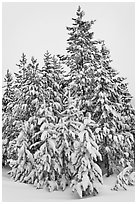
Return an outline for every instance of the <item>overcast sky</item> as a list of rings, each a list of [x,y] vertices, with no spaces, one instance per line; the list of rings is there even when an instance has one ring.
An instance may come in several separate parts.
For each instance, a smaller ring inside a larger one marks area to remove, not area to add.
[[[105,40],[106,44],[110,51],[113,62],[112,64],[114,68],[120,72],[120,75],[126,77],[129,84],[129,89],[132,95],[135,96],[135,81],[134,46],[135,42],[134,35],[135,34],[134,27],[134,3],[122,3],[118,2],[112,3],[101,3],[85,2],[67,3],[63,2],[53,3],[55,2],[47,3],[9,3],[7,2],[3,3],[2,30],[2,56],[3,78],[8,67],[12,73],[13,73],[19,69],[15,66],[19,61],[21,55],[24,51],[29,59],[32,55],[37,58],[41,65],[44,53],[48,50],[53,54],[64,54],[66,53],[65,49],[67,45],[66,41],[68,37],[66,26],[71,26],[72,22],[71,18],[76,16],[75,14],[79,4],[85,12],[85,20],[92,20],[96,19],[93,29],[95,38]]]

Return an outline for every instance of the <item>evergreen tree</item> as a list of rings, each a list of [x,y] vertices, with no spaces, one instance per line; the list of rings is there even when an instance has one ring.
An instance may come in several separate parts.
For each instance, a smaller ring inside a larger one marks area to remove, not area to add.
[[[28,178],[30,175],[30,173],[33,177],[31,177],[33,183],[34,175],[32,175],[32,172],[34,172],[33,168],[34,166],[34,159],[32,154],[30,151],[30,137],[32,137],[33,136],[32,127],[31,128],[32,125],[30,121],[31,120],[22,123],[22,129],[19,135],[16,139],[16,144],[18,151],[17,150],[18,155],[17,158],[11,159],[10,160],[10,166],[12,167],[11,171],[8,172],[15,181],[19,180],[21,182],[25,182],[29,180]]]
[[[72,19],[74,22],[72,27],[67,27],[70,36],[68,40],[67,39],[69,45],[67,48],[68,56],[60,56],[60,58],[70,69],[69,76],[70,76],[71,92],[75,98],[79,97],[80,103],[80,109],[85,111],[85,114],[90,111],[92,119],[96,122],[97,126],[94,130],[98,140],[98,144],[103,156],[103,160],[106,164],[107,172],[108,177],[112,170],[110,167],[113,163],[117,163],[124,155],[124,149],[118,154],[123,136],[121,136],[123,133],[124,120],[121,114],[122,107],[121,96],[118,92],[117,89],[118,84],[113,79],[118,78],[118,74],[111,66],[110,52],[106,47],[104,41],[98,41],[93,39],[93,32],[91,32],[91,28],[94,21],[84,21],[83,19],[84,13],[79,6],[77,13],[76,12],[77,17]],[[125,136],[124,138],[127,142],[128,139]]]
[[[54,114],[58,117],[57,115],[58,115],[56,111],[59,111],[60,113],[62,106],[62,99],[61,101],[62,95],[62,91],[60,87],[61,82],[62,83],[64,72],[59,60],[54,56],[53,56],[47,51],[44,55],[44,66],[39,70],[41,75],[41,86],[43,91],[44,91],[43,93],[45,97],[45,103],[52,107],[53,112],[55,110]]]
[[[96,74],[96,79],[94,83],[95,85],[95,94],[93,100],[93,111],[92,115],[98,120],[99,128],[97,130],[97,134],[105,136],[102,141],[100,147],[102,150],[106,162],[107,172],[108,177],[110,173],[118,169],[116,168],[120,165],[119,161],[124,158],[125,162],[131,160],[133,161],[134,156],[134,152],[133,148],[134,140],[133,135],[130,131],[130,125],[125,118],[129,117],[127,113],[123,114],[124,107],[127,106],[127,102],[131,105],[131,96],[128,91],[127,84],[121,83],[125,78],[120,77],[116,71],[111,67],[110,62],[111,62],[109,53],[110,53],[106,47],[103,41],[100,50],[101,55],[100,62],[101,66],[100,67],[100,72]],[[125,87],[125,91],[124,88],[121,92],[121,87]],[[99,104],[100,99],[100,105],[98,108],[97,104]],[[102,128],[106,123],[106,127]],[[134,117],[132,114],[132,121]],[[101,94],[100,96],[99,98],[99,94]],[[123,98],[125,99],[123,102]],[[129,157],[126,156],[129,155]]]
[[[102,174],[101,170],[97,164],[96,165],[97,157],[101,160],[101,156],[98,151],[98,147],[96,143],[96,140],[92,132],[95,125],[94,121],[92,121],[90,115],[86,118],[84,118],[83,112],[79,110],[79,99],[74,99],[70,94],[70,87],[68,90],[66,87],[66,91],[68,98],[68,104],[65,105],[67,106],[62,113],[62,117],[58,125],[57,123],[58,139],[57,148],[58,148],[61,156],[62,162],[62,172],[63,178],[62,184],[64,187],[70,183],[70,187],[72,188],[72,192],[76,190],[80,197],[92,194],[95,195],[99,192],[95,185],[95,176],[102,184]]]
[[[23,123],[22,124],[19,135],[17,139],[18,153],[17,159],[11,161],[12,169],[10,173],[14,179],[29,183],[29,182],[33,183],[39,188],[47,186],[50,190],[54,190],[53,181],[57,186],[60,174],[58,171],[59,169],[59,155],[56,149],[56,140],[54,128],[56,123],[58,122],[58,115],[60,111],[61,107],[61,96],[59,84],[62,78],[62,69],[57,59],[53,55],[53,57],[47,52],[44,57],[44,66],[42,69],[38,69],[38,65],[34,59],[34,58],[31,59],[31,63],[27,65],[24,74],[20,76],[24,82],[22,84],[18,84],[19,82],[17,79],[16,83],[16,87],[19,88],[21,94],[17,104],[18,105],[17,110],[15,107],[16,118]],[[28,153],[33,158],[33,162],[28,161]],[[32,171],[26,171],[24,170],[30,167]],[[20,165],[22,169],[20,172]]]
[[[40,138],[41,144],[39,150],[37,147],[37,150],[34,155],[35,160],[35,164],[36,178],[34,184],[37,188],[40,188],[48,186],[48,188],[51,192],[51,190],[55,190],[54,187],[58,186],[58,181],[60,174],[60,169],[59,162],[60,154],[59,156],[58,151],[56,148],[56,133],[55,129],[56,119],[53,114],[51,107],[49,107],[45,104],[42,104],[38,112],[38,124],[40,127],[40,131],[32,137],[35,137],[40,136]],[[53,183],[57,185],[53,186]],[[35,144],[34,142],[33,147]]]
[[[14,89],[16,93],[15,98],[15,99],[12,110],[12,114],[14,117],[14,121],[13,119],[12,123],[14,126],[14,136],[15,134],[14,140],[11,141],[8,148],[10,157],[8,158],[11,159],[17,159],[18,157],[17,153],[18,151],[14,144],[16,144],[18,135],[19,135],[23,128],[23,122],[28,121],[36,115],[39,104],[43,99],[41,94],[40,93],[40,88],[38,72],[38,65],[37,61],[32,56],[31,61],[28,65],[27,60],[25,55],[23,53],[19,66],[19,72],[15,74],[15,80]],[[31,145],[33,142],[30,136],[29,141]],[[12,155],[14,156],[12,158],[11,154]],[[12,150],[14,149],[15,151]]]
[[[14,143],[16,143],[18,135],[19,135],[23,128],[22,125],[25,121],[27,121],[32,117],[34,117],[37,112],[37,110],[39,106],[40,101],[43,100],[41,95],[40,92],[40,88],[38,72],[38,65],[37,60],[36,60],[32,57],[31,61],[28,65],[27,62],[26,57],[23,53],[21,61],[20,59],[19,72],[15,74],[15,80],[14,89],[16,92],[15,99],[12,111],[12,115],[14,115],[14,121],[13,119],[12,123],[14,126],[14,130],[15,140],[12,140],[8,148],[10,157],[8,158],[11,159],[17,159],[17,148],[14,148],[15,151],[13,151],[13,147],[15,147]],[[30,143],[34,143],[33,142],[30,137]],[[11,154],[12,155],[14,156],[12,158]]]
[[[37,63],[37,59],[36,61],[33,56],[31,59],[31,61],[27,66],[26,62],[27,62],[23,54],[23,60],[19,61],[21,62],[19,66],[21,70],[19,70],[19,74],[16,73],[15,89],[17,89],[19,93],[19,97],[15,107],[15,115],[17,112],[17,116],[18,120],[22,120],[23,121],[28,120],[31,116],[35,116],[34,115],[37,110],[38,102],[42,100],[43,100],[41,93],[39,78],[38,72],[38,68],[39,64]]]
[[[79,112],[73,104],[77,102],[76,101],[74,102],[72,100],[70,97],[68,88],[65,89],[66,93],[65,92],[66,101],[64,98],[63,103],[64,110],[60,113],[60,117],[59,122],[60,123],[56,124],[57,138],[57,149],[59,150],[60,158],[61,158],[62,174],[61,182],[63,190],[64,190],[67,185],[69,185],[70,182],[72,178],[72,174],[71,169],[72,168],[71,163],[71,155],[73,147],[73,143],[75,138],[75,132],[76,132],[78,128],[76,125],[78,123],[73,119],[76,117],[80,114]]]
[[[3,165],[7,165],[8,153],[7,149],[10,141],[14,139],[14,130],[13,119],[12,111],[14,100],[15,93],[13,88],[13,84],[14,82],[12,76],[8,68],[6,75],[5,76],[4,82],[7,84],[3,87],[4,89],[4,91],[2,101],[2,154],[3,152],[2,157],[3,155],[2,161]]]
[[[11,107],[12,103],[14,100],[14,95],[13,82],[13,78],[11,73],[10,73],[9,69],[8,69],[4,79],[4,83],[7,83],[5,84],[7,85],[3,86],[4,90],[2,101],[2,106],[3,112],[11,112]]]
[[[125,78],[119,77],[116,79],[115,78],[115,82],[118,83],[117,90],[120,96],[122,105],[122,110],[121,114],[124,119],[125,126],[124,128],[124,132],[127,132],[132,134],[135,139],[135,111],[132,105],[132,97],[130,93],[129,92],[128,87],[128,83],[126,83]]]
[[[132,105],[132,97],[128,90],[128,83],[126,83],[124,78],[120,77],[122,78],[119,77],[117,81],[119,81],[118,88],[119,95],[121,96],[121,101],[122,105],[121,116],[124,124],[123,125],[123,145],[120,147],[122,148],[124,153],[125,153],[123,157],[124,157],[125,160],[130,161],[131,164],[134,169],[135,165],[135,111]]]
[[[36,169],[37,179],[36,179],[34,184],[39,188],[47,186],[50,191],[56,190],[58,189],[60,185],[61,171],[61,165],[60,152],[58,151],[57,144],[57,133],[55,128],[61,116],[60,113],[62,109],[62,92],[60,86],[61,83],[63,79],[63,69],[59,61],[55,56],[51,56],[51,54],[47,51],[44,56],[44,66],[39,70],[40,72],[41,79],[40,81],[44,97],[43,103],[38,111],[38,124],[40,127],[40,131],[36,135],[40,134],[39,135],[42,141],[42,144],[38,151],[36,151],[35,155],[34,155],[36,163]]]
[[[23,53],[19,62],[21,63],[17,64],[17,65],[19,69],[17,73],[13,73],[15,74],[16,81],[15,79],[15,88],[20,88],[22,84],[23,84],[25,79],[26,79],[27,67],[27,59],[25,54]]]
[[[90,114],[87,114],[87,117],[83,118],[84,119],[82,124],[81,124],[77,139],[75,139],[74,146],[74,151],[72,155],[72,164],[74,167],[75,173],[73,178],[71,182],[72,189],[77,191],[80,197],[86,196],[89,195],[95,195],[98,193],[98,189],[96,185],[96,178],[103,185],[102,172],[100,168],[97,164],[97,159],[103,160],[102,159],[101,154],[100,154],[98,150],[99,150],[98,146],[96,142],[95,135],[94,135],[92,130],[95,125],[94,121],[91,120]]]
[[[133,167],[129,164],[122,170],[124,171],[122,171],[118,174],[114,187],[110,190],[114,190],[118,191],[119,187],[121,187],[125,190],[127,190],[127,185],[129,185],[131,181],[130,179],[133,172],[131,174],[132,168]]]

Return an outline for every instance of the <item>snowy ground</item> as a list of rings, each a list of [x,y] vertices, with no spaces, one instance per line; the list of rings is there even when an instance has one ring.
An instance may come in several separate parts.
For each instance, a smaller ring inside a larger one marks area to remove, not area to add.
[[[3,178],[2,185],[2,197],[4,202],[50,202],[48,201],[57,202],[61,201],[78,202],[119,202],[133,202],[135,199],[135,187],[131,186],[128,186],[128,190],[126,191],[122,189],[121,188],[118,192],[109,190],[113,187],[113,186],[115,182],[115,176],[112,176],[108,178],[104,177],[104,183],[100,188],[100,194],[95,197],[90,197],[82,199],[78,198],[77,194],[72,193],[70,188],[67,188],[64,192],[60,191],[49,192],[45,189],[38,189],[38,190],[32,185],[15,182],[11,179],[9,175],[7,175],[8,170],[3,168],[2,173]]]

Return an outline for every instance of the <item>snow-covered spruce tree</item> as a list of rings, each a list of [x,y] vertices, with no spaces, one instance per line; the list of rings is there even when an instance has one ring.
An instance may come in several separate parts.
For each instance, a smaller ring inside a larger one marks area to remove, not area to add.
[[[76,132],[78,127],[75,127],[75,123],[77,123],[74,119],[76,114],[79,115],[79,113],[75,111],[77,111],[77,109],[74,109],[73,104],[71,104],[68,88],[65,88],[65,92],[64,94],[65,96],[63,101],[63,105],[64,109],[63,110],[60,114],[60,118],[58,123],[56,124],[57,138],[57,149],[58,149],[61,160],[60,162],[61,166],[61,172],[62,176],[60,179],[60,185],[63,191],[64,189],[65,191],[66,186],[69,185],[72,178],[72,174],[71,169],[72,168],[71,163],[71,154],[73,147],[73,141],[75,138],[75,130]]]
[[[95,122],[90,119],[90,114],[86,119],[83,114],[79,109],[79,98],[74,98],[70,96],[70,89],[66,88],[66,95],[68,95],[68,104],[65,110],[61,113],[62,117],[57,125],[58,139],[58,147],[62,161],[62,172],[61,185],[65,190],[66,185],[70,184],[70,188],[71,186],[73,193],[76,189],[76,191],[81,198],[87,195],[95,195],[99,192],[95,185],[96,183],[96,178],[102,184],[102,172],[98,165],[96,164],[97,158],[101,159],[101,155],[98,151],[98,147],[94,136],[92,130]]]
[[[120,161],[124,159],[125,162],[133,160],[134,156],[134,138],[132,133],[130,133],[131,127],[134,128],[134,125],[130,125],[126,118],[129,118],[129,114],[124,111],[124,107],[131,107],[131,96],[128,91],[127,84],[122,83],[124,78],[120,77],[116,71],[112,68],[110,64],[111,60],[109,54],[110,53],[106,47],[104,42],[102,42],[100,52],[98,52],[100,66],[100,71],[98,69],[95,75],[95,82],[94,80],[95,88],[95,93],[93,99],[93,107],[92,105],[93,110],[92,115],[94,116],[96,123],[98,120],[99,127],[97,130],[97,135],[103,135],[103,139],[100,146],[102,152],[104,156],[104,159],[106,163],[107,171],[107,175],[116,170],[120,165]],[[134,117],[132,113],[132,121],[134,121]],[[125,87],[125,89],[121,90],[122,87]]]
[[[80,108],[81,110],[85,110],[84,114],[86,114],[86,112],[91,112],[92,110],[92,99],[94,96],[94,89],[95,73],[96,73],[99,66],[97,60],[98,54],[97,56],[98,47],[102,43],[101,41],[97,41],[93,39],[93,34],[90,30],[94,21],[88,22],[90,21],[83,21],[84,12],[83,11],[82,12],[80,7],[79,7],[76,13],[77,17],[72,19],[74,22],[72,27],[67,27],[70,36],[68,40],[67,40],[69,45],[67,48],[68,55],[66,56],[67,57],[63,56],[60,57],[63,62],[70,68],[69,77],[69,82],[71,86],[71,94],[75,97],[79,97],[80,103]],[[93,115],[91,119],[94,119]]]
[[[100,168],[97,163],[96,164],[97,160],[98,159],[102,160],[101,154],[100,154],[98,150],[99,150],[98,146],[96,142],[95,136],[92,131],[93,128],[95,124],[91,119],[90,114],[87,113],[87,117],[83,118],[83,122],[80,126],[80,131],[79,131],[77,139],[75,139],[74,146],[74,151],[71,156],[71,161],[74,168],[74,171],[73,178],[71,182],[71,186],[73,191],[76,190],[80,197],[86,196],[89,195],[94,195],[98,194],[98,190],[96,184],[96,180],[98,180],[103,185],[102,172]]]
[[[4,90],[2,101],[2,108],[3,112],[11,111],[10,104],[11,106],[14,99],[14,94],[13,83],[13,79],[12,75],[9,70],[10,69],[8,69],[5,76],[4,80],[5,86],[3,86]]]
[[[131,176],[130,178],[132,167],[129,162],[127,165],[118,175],[114,186],[111,190],[116,190],[117,192],[120,187],[123,188],[125,189],[123,190],[127,190],[128,189],[126,188],[128,184],[132,181],[130,180]]]
[[[41,86],[43,91],[44,97],[43,103],[40,108],[38,112],[38,124],[40,127],[40,131],[36,134],[38,135],[39,133],[42,143],[42,145],[38,151],[36,151],[35,156],[35,161],[36,167],[37,177],[35,181],[35,186],[36,184],[37,188],[48,187],[49,191],[57,190],[59,186],[59,182],[61,175],[61,161],[59,152],[56,146],[57,140],[57,133],[55,129],[55,125],[58,123],[60,116],[61,118],[60,113],[62,109],[62,94],[60,86],[60,84],[63,78],[63,70],[59,61],[55,56],[51,56],[51,54],[47,51],[44,56],[44,65],[40,71],[39,69],[41,76]]]
[[[30,167],[30,163],[31,162],[27,163],[27,154],[26,152],[30,152],[28,154],[32,154],[37,150],[34,148],[30,148],[34,142],[33,138],[32,137],[37,130],[37,121],[35,120],[39,106],[40,103],[43,99],[41,94],[40,93],[40,88],[38,70],[38,65],[37,60],[35,60],[32,56],[30,64],[28,64],[25,56],[23,53],[22,57],[22,61],[21,59],[20,62],[19,68],[20,68],[18,75],[16,72],[15,76],[16,76],[14,88],[15,88],[17,95],[12,112],[14,116],[14,120],[13,124],[14,124],[16,128],[15,132],[17,136],[16,137],[11,143],[9,147],[9,150],[11,153],[16,146],[16,153],[15,158],[12,157],[8,160],[10,160],[10,166],[12,167],[11,174],[15,180],[19,180],[24,181],[24,177],[30,172],[25,171],[26,166],[29,165]],[[20,179],[21,176],[23,171],[23,178]],[[18,169],[20,169],[20,165],[21,165],[21,169],[18,173]],[[22,146],[23,143],[23,148]]]
[[[22,52],[21,59],[19,60],[19,64],[15,64],[17,65],[19,69],[18,73],[15,73],[16,81],[17,85],[15,85],[19,88],[21,86],[21,82],[24,83],[22,82],[26,75],[27,67],[27,59],[25,54],[23,53]]]
[[[127,142],[125,146],[123,146],[125,152],[125,156],[133,161],[130,162],[134,165],[135,153],[135,111],[132,105],[132,97],[128,90],[128,83],[125,82],[125,78],[119,77],[116,82],[118,83],[118,87],[117,85],[118,92],[121,97],[122,107],[121,113],[123,120],[124,123],[123,128],[123,134],[126,139],[126,143]]]
[[[33,136],[35,138],[36,136],[40,136],[41,145],[39,149],[35,152],[34,156],[35,162],[35,167],[36,177],[34,181],[34,185],[38,188],[49,187],[47,188],[51,191],[58,189],[58,182],[61,170],[60,163],[60,156],[56,147],[56,132],[55,127],[56,121],[56,117],[53,115],[52,108],[45,104],[42,104],[38,112],[38,124],[40,127],[40,131]]]
[[[23,122],[22,127],[22,129],[17,139],[18,154],[18,158],[15,160],[11,160],[10,164],[12,168],[10,172],[9,172],[15,181],[19,180],[20,182],[31,183],[35,185],[38,188],[46,187],[48,183],[48,182],[52,181],[54,176],[54,172],[56,171],[54,159],[55,157],[55,139],[54,130],[54,126],[53,122],[55,122],[50,108],[45,107],[45,104],[40,103],[40,107],[35,116],[30,117],[28,121]],[[56,157],[59,158],[59,155]]]
[[[61,80],[60,74],[62,73],[61,68],[59,63],[55,57],[51,58],[50,62],[46,57],[50,53],[45,54],[44,63],[48,63],[48,67],[43,67],[41,72],[41,69],[33,71],[32,69],[36,68],[30,64],[28,66],[29,71],[26,75],[26,79],[24,84],[20,87],[25,87],[22,90],[22,97],[21,104],[23,104],[27,102],[28,96],[31,104],[27,103],[25,107],[25,110],[28,117],[23,120],[23,126],[21,131],[16,141],[21,141],[18,151],[18,160],[15,161],[11,160],[11,167],[12,165],[11,175],[14,174],[13,178],[16,178],[16,180],[21,180],[22,182],[33,183],[38,188],[40,188],[48,186],[49,190],[54,190],[58,184],[58,178],[60,174],[59,165],[59,155],[56,149],[56,135],[54,132],[54,127],[58,120],[58,114],[61,108],[60,102],[59,83]],[[24,170],[17,172],[21,165],[20,161],[20,153],[22,146],[22,142],[25,143],[27,139],[29,145],[23,150],[24,159],[22,156],[25,165],[23,167]],[[27,155],[24,151],[30,152],[34,158],[34,164],[28,162]],[[27,167],[31,166],[31,172],[25,170]],[[29,87],[36,87],[33,89],[27,89],[27,84],[29,84]],[[24,132],[24,124],[27,129]],[[37,71],[40,72],[38,76]],[[30,108],[28,110],[28,104]],[[55,109],[58,112],[54,112]],[[23,171],[23,176],[21,175]],[[33,75],[31,74],[36,73]]]
[[[121,116],[119,112],[120,108],[120,102],[119,97],[117,93],[114,89],[115,88],[115,84],[113,83],[112,78],[111,70],[107,70],[106,68],[109,61],[109,57],[107,60],[107,64],[103,64],[103,61],[101,53],[102,49],[101,45],[101,50],[97,49],[95,50],[95,54],[94,65],[96,68],[94,71],[94,95],[91,101],[91,111],[92,115],[98,126],[95,131],[97,137],[99,142],[100,150],[103,156],[103,161],[107,170],[108,177],[112,170],[112,166],[114,162],[116,160],[115,156],[120,156],[120,154],[117,154],[116,149],[120,143],[117,139],[118,125],[121,121]],[[111,154],[111,159],[110,157]],[[119,157],[118,160],[119,162]]]
[[[32,177],[30,178],[32,179],[31,181],[33,184],[34,174],[32,175],[32,173],[34,173],[33,167],[34,163],[34,159],[29,147],[30,147],[30,137],[32,137],[31,125],[30,121],[26,121],[22,123],[22,130],[21,130],[19,135],[18,138],[16,138],[17,143],[14,145],[16,145],[18,150],[18,154],[17,159],[10,159],[10,166],[13,168],[8,172],[15,181],[20,180],[18,181],[23,182],[27,181],[28,177],[31,173]]]
[[[14,121],[13,119],[12,123],[14,127],[14,140],[12,140],[9,144],[8,148],[9,156],[9,162],[11,158],[12,160],[17,159],[17,148],[15,144],[17,143],[17,138],[19,134],[22,129],[22,125],[24,121],[28,121],[30,117],[34,117],[37,110],[39,103],[42,99],[42,97],[39,91],[39,86],[38,65],[37,61],[32,57],[31,62],[27,65],[27,60],[25,55],[23,54],[20,61],[19,68],[19,72],[15,74],[15,84],[14,82],[15,97],[13,106],[12,110],[12,114],[14,117]]]
[[[62,91],[60,87],[61,82],[62,84],[63,76],[64,72],[59,60],[59,59],[54,56],[53,56],[47,51],[44,55],[44,66],[39,70],[41,75],[41,85],[42,89],[44,92],[45,99],[45,103],[52,107],[53,112],[54,110],[56,110],[60,112],[62,107],[62,99],[61,101],[62,95]],[[55,115],[58,117],[56,113],[54,112],[54,116]]]
[[[17,105],[14,110],[16,115],[17,112],[18,119],[23,121],[27,120],[26,121],[32,116],[34,116],[35,111],[36,112],[38,101],[42,101],[43,99],[41,94],[40,93],[40,82],[39,78],[38,69],[39,63],[37,63],[37,60],[33,57],[31,58],[31,62],[27,64],[27,61],[24,55],[23,53],[22,60],[20,60],[20,64],[18,65],[20,69],[18,73],[15,73],[16,78],[15,83],[15,90],[16,88],[18,92],[20,97],[18,98]]]
[[[90,63],[89,60],[91,61],[91,49],[90,51],[91,44],[97,43],[96,41],[90,42],[93,37],[93,33],[90,33],[89,30],[94,22],[95,21],[87,22],[82,21],[84,14],[84,13],[79,6],[77,12],[77,17],[76,19],[72,18],[74,22],[73,27],[67,27],[70,36],[68,40],[67,40],[69,45],[67,48],[68,55],[66,57],[64,56],[60,56],[61,60],[69,67],[70,71],[68,75],[69,77],[69,82],[71,82],[75,84],[75,85],[72,89],[73,95],[81,96],[81,100],[85,105],[87,94],[91,98],[93,94],[93,91],[91,86],[92,84],[90,81],[92,80],[91,75],[92,77],[92,71],[89,66]],[[89,71],[90,68],[90,73]]]
[[[23,83],[25,82],[23,81],[25,77],[25,71],[27,66],[27,62],[26,55],[23,53],[21,57],[20,64],[16,66],[20,67],[19,68],[19,69],[18,73],[13,73],[15,74],[15,78],[13,88],[15,93],[14,96],[14,103],[12,105],[12,114],[14,117],[14,119],[12,123],[14,125],[15,129],[14,133],[15,137],[15,139],[16,139],[20,131],[21,126],[22,124],[21,122],[23,119],[22,113],[23,111],[20,104],[22,100],[22,88],[21,88]],[[11,146],[12,149],[12,144],[9,146]],[[14,140],[13,144],[15,142]],[[12,143],[12,141],[10,142]]]
[[[65,64],[70,68],[69,74],[70,78],[69,80],[72,85],[71,92],[75,97],[79,97],[80,103],[81,101],[80,109],[86,112],[90,112],[92,119],[96,122],[97,126],[94,130],[97,138],[98,138],[98,143],[103,156],[103,162],[107,163],[106,164],[107,172],[108,177],[110,175],[111,171],[110,165],[119,161],[123,157],[124,151],[123,153],[122,149],[120,154],[116,154],[119,152],[122,137],[121,136],[123,129],[122,127],[124,124],[121,113],[122,108],[121,95],[116,91],[117,87],[117,83],[113,82],[113,78],[117,78],[117,72],[110,66],[111,60],[109,54],[110,53],[105,46],[104,41],[98,41],[93,39],[93,32],[90,31],[92,25],[94,21],[89,22],[83,20],[84,13],[79,6],[77,13],[77,17],[72,19],[74,22],[72,27],[67,27],[70,36],[68,40],[67,40],[69,45],[67,49],[68,55],[60,57]]]
[[[14,82],[12,76],[12,75],[8,69],[4,79],[5,85],[3,88],[4,88],[4,91],[2,101],[2,161],[3,165],[5,165],[7,164],[8,154],[7,147],[8,149],[9,142],[15,138],[14,131],[13,120],[14,116],[12,115],[12,111],[14,100],[15,93],[13,88],[13,84]]]

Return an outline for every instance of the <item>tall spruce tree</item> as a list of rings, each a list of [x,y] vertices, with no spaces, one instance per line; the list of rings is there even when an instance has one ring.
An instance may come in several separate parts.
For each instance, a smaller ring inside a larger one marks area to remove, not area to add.
[[[121,146],[121,147],[125,153],[123,156],[125,159],[126,160],[130,160],[132,167],[135,167],[135,112],[134,108],[132,104],[132,97],[130,93],[129,92],[128,87],[128,83],[126,83],[125,78],[119,77],[118,76],[116,83],[118,83],[117,90],[120,96],[122,105],[121,115],[123,122],[122,131],[123,129],[123,143]]]
[[[22,117],[18,118],[21,120],[22,124],[19,135],[17,139],[18,149],[18,156],[16,160],[11,160],[12,169],[10,173],[15,180],[19,180],[23,182],[32,183],[38,188],[48,186],[49,190],[54,190],[53,182],[57,187],[60,174],[59,167],[59,155],[56,149],[56,135],[54,130],[55,125],[58,121],[59,113],[61,109],[61,102],[60,83],[62,79],[62,75],[63,73],[62,68],[57,58],[53,57],[47,52],[44,56],[44,66],[42,69],[38,69],[38,65],[33,57],[28,65],[27,65],[23,76],[21,75],[24,83],[20,85],[20,84],[16,87],[20,87],[21,96],[18,102],[19,107],[19,111],[22,111]],[[31,155],[33,162],[29,161],[28,155]],[[32,171],[27,171],[28,167]],[[16,113],[19,114],[17,109]],[[19,81],[16,82],[19,83]]]
[[[41,93],[39,78],[38,72],[38,68],[39,64],[38,65],[36,58],[35,60],[33,56],[31,59],[31,62],[27,64],[27,61],[23,53],[22,59],[20,62],[19,69],[20,67],[19,73],[15,73],[16,78],[15,85],[15,89],[17,89],[19,93],[20,98],[19,96],[17,103],[17,107],[15,107],[15,113],[17,113],[17,116],[20,117],[20,120],[24,121],[29,119],[29,117],[33,116],[37,110],[38,101],[44,100],[43,99]]]
[[[4,90],[2,101],[2,106],[3,112],[9,111],[11,112],[10,104],[11,106],[14,99],[14,94],[13,83],[13,79],[12,75],[9,70],[10,69],[8,69],[6,74],[4,80],[5,85],[3,86]]]
[[[123,134],[124,120],[121,113],[122,107],[121,95],[118,93],[117,88],[118,84],[113,80],[118,77],[118,73],[113,69],[111,65],[110,52],[106,47],[104,41],[95,40],[93,37],[93,32],[91,32],[91,28],[94,22],[95,21],[84,21],[83,19],[84,13],[79,6],[76,14],[76,18],[72,18],[73,22],[74,22],[72,27],[67,27],[70,36],[68,39],[67,56],[60,56],[60,59],[70,68],[69,77],[70,75],[71,92],[76,99],[78,96],[81,104],[80,109],[85,110],[85,114],[90,111],[92,119],[96,122],[97,126],[94,130],[97,138],[99,146],[103,156],[103,160],[106,164],[107,172],[108,177],[113,169],[111,168],[112,164],[118,162],[122,157],[123,159],[124,151],[122,149],[120,154],[118,154],[122,138],[124,138],[127,142],[130,135],[127,139]]]
[[[16,88],[20,88],[21,86],[24,82],[23,80],[26,78],[27,68],[27,59],[25,54],[23,53],[22,52],[21,59],[19,60],[19,64],[15,64],[17,65],[19,69],[17,73],[13,73],[15,74],[15,80],[16,78],[15,82],[15,86]]]
[[[60,113],[62,109],[62,92],[60,86],[61,83],[63,78],[63,69],[58,59],[54,56],[53,56],[47,51],[44,55],[44,66],[39,70],[40,72],[41,79],[40,81],[42,89],[44,96],[44,100],[42,105],[38,112],[39,113],[38,118],[38,125],[40,125],[40,132],[36,134],[38,135],[39,133],[42,143],[42,144],[39,150],[37,150],[34,156],[35,157],[36,165],[37,178],[35,180],[34,185],[36,185],[38,189],[39,188],[44,187],[48,187],[49,191],[58,190],[59,186],[60,186],[61,172],[61,164],[60,153],[57,148],[57,132],[55,127],[58,122],[60,118]]]
[[[79,108],[79,98],[73,98],[71,95],[71,87],[67,87],[65,93],[68,99],[67,104],[65,101],[65,106],[66,106],[65,110],[61,113],[62,117],[57,125],[58,138],[57,143],[57,147],[60,153],[62,161],[62,173],[63,177],[61,181],[64,188],[70,183],[70,187],[72,188],[72,191],[76,191],[81,198],[87,195],[95,195],[99,192],[95,185],[96,183],[95,179],[96,177],[101,184],[102,182],[102,174],[101,170],[97,164],[96,165],[97,158],[101,159],[101,155],[98,151],[98,147],[96,143],[96,140],[93,134],[92,130],[95,124],[91,119],[90,115],[84,118],[83,112]]]
[[[94,108],[93,109],[93,115],[97,112],[99,124],[100,122],[100,129],[97,130],[97,134],[100,134],[104,132],[104,138],[100,146],[104,155],[106,159],[107,174],[109,175],[111,172],[115,171],[120,164],[119,160],[120,161],[124,159],[125,163],[130,160],[133,164],[134,152],[133,148],[134,144],[134,139],[133,134],[130,130],[131,125],[127,120],[128,114],[124,111],[124,107],[128,104],[131,108],[131,96],[128,90],[127,83],[123,83],[124,78],[119,76],[119,75],[111,66],[110,52],[106,47],[104,42],[102,42],[100,53],[100,67],[101,73],[96,75],[95,88],[95,95],[93,99]],[[100,98],[97,96],[100,91],[101,95],[101,102],[103,103],[97,111],[95,111],[97,105],[96,101]],[[103,127],[103,132],[100,131],[102,126],[105,125],[104,120],[107,124],[107,128]],[[104,115],[102,109],[104,105],[104,111]],[[126,87],[122,90],[121,92],[122,87]],[[132,114],[132,121],[134,117]],[[101,120],[102,122],[104,124],[101,124]],[[125,112],[125,114],[122,113]],[[129,155],[129,157],[126,156]]]
[[[37,112],[38,107],[41,100],[41,95],[39,89],[39,83],[38,68],[38,64],[36,60],[32,57],[31,62],[27,65],[27,60],[25,55],[23,54],[20,61],[18,73],[15,73],[15,84],[14,82],[15,97],[13,106],[12,110],[12,114],[14,117],[12,123],[14,127],[14,139],[10,142],[8,147],[9,157],[9,161],[16,160],[18,159],[18,154],[19,148],[17,144],[18,138],[18,136],[23,129],[24,123],[28,121],[31,117],[34,117]],[[30,146],[33,142],[30,135],[29,140]]]
[[[64,72],[60,62],[58,58],[54,56],[53,56],[47,51],[44,55],[44,66],[39,70],[40,72],[41,80],[41,85],[43,92],[45,96],[45,103],[52,107],[53,111],[56,110],[60,111],[61,109],[61,103],[62,91],[60,87],[61,82],[62,84],[63,76]],[[54,113],[55,115],[55,112]]]
[[[12,114],[12,109],[13,107],[15,94],[14,89],[13,87],[14,83],[12,75],[8,69],[6,74],[4,80],[5,85],[3,86],[4,90],[2,101],[2,153],[3,151],[2,157],[3,155],[2,162],[4,166],[5,164],[6,166],[9,155],[7,148],[8,148],[10,141],[14,139],[15,137],[14,131],[15,131],[13,123],[13,120],[14,116]]]
[[[53,56],[47,51],[44,55],[44,66],[39,70],[41,78],[40,81],[42,89],[44,96],[44,100],[42,105],[38,112],[39,113],[38,118],[38,125],[40,125],[40,130],[39,134],[42,142],[42,144],[39,150],[35,152],[34,158],[35,156],[36,166],[37,178],[34,183],[37,187],[38,188],[44,187],[46,186],[51,191],[56,190],[58,189],[60,185],[61,173],[61,164],[60,153],[57,148],[57,132],[55,127],[59,120],[61,116],[60,113],[62,110],[62,91],[60,87],[61,82],[62,83],[64,71],[57,57]],[[39,166],[41,166],[40,170]]]

